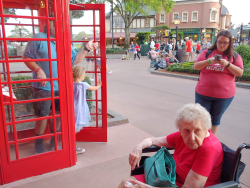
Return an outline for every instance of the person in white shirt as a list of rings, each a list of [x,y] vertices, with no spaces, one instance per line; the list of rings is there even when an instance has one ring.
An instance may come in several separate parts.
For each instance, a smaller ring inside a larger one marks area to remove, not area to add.
[[[152,49],[155,45],[155,43],[153,39],[151,39],[150,48]]]

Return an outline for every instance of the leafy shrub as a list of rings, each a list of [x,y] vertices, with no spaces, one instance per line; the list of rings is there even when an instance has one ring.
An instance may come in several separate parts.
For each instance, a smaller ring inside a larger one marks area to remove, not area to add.
[[[235,50],[242,58],[244,65],[244,66],[250,63],[250,45],[246,45],[242,44],[238,46],[237,46]]]
[[[187,62],[189,63],[184,63],[180,65],[178,64],[173,64],[167,67],[166,69],[167,71],[176,72],[182,72],[192,74],[199,74],[200,71],[198,70],[196,70],[192,67],[193,63],[191,62]]]
[[[32,87],[28,88],[23,88],[17,89],[17,87],[31,86],[33,84],[25,82],[27,83],[18,83],[14,85],[14,90],[13,90],[15,95],[18,101],[19,100],[28,100],[33,99],[33,89]],[[32,78],[32,76],[28,76],[18,75],[19,76],[14,76],[10,78],[14,81],[21,80],[31,80]],[[33,107],[32,103],[26,103],[25,105],[28,112],[29,112],[33,111]]]
[[[107,48],[106,50],[106,54],[111,54],[120,53],[124,53],[124,49],[118,48]]]
[[[14,93],[17,98],[17,100],[28,100],[33,99],[33,88],[31,87],[29,88],[19,89],[14,89]],[[10,78],[14,81],[21,80],[31,80],[32,78],[32,76],[27,76],[17,75],[19,76],[14,76]],[[31,86],[31,84],[32,83],[19,83],[14,85],[15,88],[17,87],[26,86]],[[88,90],[86,92],[86,99],[92,99],[93,97],[92,91]],[[32,111],[33,109],[33,104],[31,103],[26,103],[27,105],[26,104],[27,111]],[[91,82],[89,77],[87,76],[85,76],[85,78],[83,82],[87,82],[90,86],[91,84]],[[89,107],[89,109],[91,109],[93,105],[93,101],[87,101],[87,103]]]

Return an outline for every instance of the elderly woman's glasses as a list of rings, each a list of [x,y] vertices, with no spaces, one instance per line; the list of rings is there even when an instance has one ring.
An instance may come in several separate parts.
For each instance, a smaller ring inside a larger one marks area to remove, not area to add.
[[[228,45],[229,43],[230,42],[225,42],[217,41],[218,44],[223,45],[221,44]]]

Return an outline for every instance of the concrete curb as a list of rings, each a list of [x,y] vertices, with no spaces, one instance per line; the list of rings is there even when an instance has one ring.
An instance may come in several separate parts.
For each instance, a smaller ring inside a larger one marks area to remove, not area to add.
[[[177,74],[165,72],[160,72],[153,70],[151,70],[150,73],[153,74],[167,76],[181,78],[193,80],[198,81],[198,77],[194,76],[190,76]],[[236,87],[248,89],[250,89],[250,84],[247,84],[236,82]]]
[[[109,109],[107,109],[107,113],[114,118],[109,118],[108,121],[108,127],[116,126],[119,125],[127,123],[129,123],[129,122],[128,118],[116,112]],[[96,126],[96,121],[93,121],[92,123],[91,121],[89,125],[92,126]],[[102,120],[98,120],[98,126],[100,125],[101,127],[102,123]]]

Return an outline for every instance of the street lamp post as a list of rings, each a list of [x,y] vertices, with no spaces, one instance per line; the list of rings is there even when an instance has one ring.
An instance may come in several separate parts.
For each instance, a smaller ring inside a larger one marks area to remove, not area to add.
[[[239,44],[239,39],[240,31],[237,31],[237,41]]]
[[[241,23],[241,27],[240,36],[240,44],[242,40],[242,35],[243,23]]]
[[[205,34],[206,30],[204,27],[202,30],[203,36],[202,40],[204,38],[206,33]]]
[[[178,24],[180,24],[181,18],[177,15],[174,19],[174,23],[176,26],[176,47],[177,45],[178,31]]]

